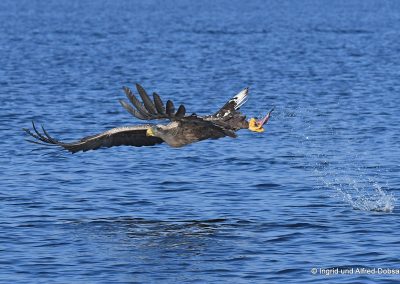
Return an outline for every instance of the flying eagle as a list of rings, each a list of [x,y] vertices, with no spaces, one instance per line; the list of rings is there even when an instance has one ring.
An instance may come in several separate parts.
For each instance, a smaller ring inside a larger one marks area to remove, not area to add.
[[[27,141],[38,144],[50,146],[59,146],[73,153],[81,151],[95,150],[101,148],[125,145],[138,147],[145,146],[151,146],[165,142],[172,147],[181,147],[191,143],[207,139],[216,139],[228,136],[233,138],[237,137],[235,132],[241,129],[247,129],[257,132],[264,132],[263,125],[267,123],[273,109],[263,118],[259,120],[252,118],[247,122],[246,116],[239,112],[240,107],[247,101],[249,89],[246,88],[230,99],[222,108],[212,115],[205,116],[201,116],[194,114],[186,115],[186,110],[184,105],[180,105],[176,112],[173,102],[170,100],[164,105],[160,97],[157,93],[153,93],[153,101],[142,87],[136,83],[136,88],[140,97],[142,102],[136,97],[128,87],[122,87],[131,104],[124,101],[120,100],[121,105],[131,114],[135,117],[142,120],[169,120],[168,124],[149,124],[117,127],[96,135],[88,136],[74,142],[64,142],[54,139],[42,126],[42,134],[32,121],[33,132],[28,129],[22,129],[36,140],[27,140]]]

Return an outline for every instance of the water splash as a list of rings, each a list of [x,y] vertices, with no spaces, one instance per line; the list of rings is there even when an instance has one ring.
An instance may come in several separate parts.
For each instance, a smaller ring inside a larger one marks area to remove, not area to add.
[[[331,195],[348,204],[355,210],[381,212],[389,213],[392,212],[395,206],[396,199],[394,195],[386,190],[376,181],[371,178],[367,178],[364,173],[352,177],[343,173],[326,169],[322,171],[315,168],[314,173],[318,178],[323,188],[327,189]]]
[[[344,133],[344,128],[334,126],[336,121],[330,121],[329,113],[323,112],[317,108],[308,106],[304,107],[287,108],[277,112],[276,118],[282,121],[290,139],[296,143],[296,155],[303,157],[303,164],[305,169],[310,170],[317,183],[316,188],[324,189],[330,195],[349,205],[356,210],[379,212],[392,212],[395,206],[396,200],[395,196],[387,190],[388,186],[383,187],[380,177],[374,171],[380,171],[379,166],[372,168],[366,168],[363,161],[369,159],[363,159],[362,154],[355,150],[353,144],[357,137],[348,132]]]

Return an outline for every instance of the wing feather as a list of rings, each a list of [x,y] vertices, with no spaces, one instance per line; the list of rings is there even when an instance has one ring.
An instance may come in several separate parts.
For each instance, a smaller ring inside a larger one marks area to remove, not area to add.
[[[160,97],[157,93],[154,92],[153,95],[154,102],[158,113],[162,115],[165,115],[165,108],[163,103]]]
[[[175,117],[177,118],[181,118],[185,116],[186,110],[184,106],[185,105],[180,105],[176,113],[175,112]]]
[[[157,112],[155,106],[151,100],[142,86],[138,84],[136,84],[136,87],[139,94],[142,99],[144,106],[150,114],[157,115]]]
[[[142,116],[146,117],[146,119],[151,118],[151,114],[146,110],[142,104],[133,94],[131,90],[127,87],[123,87],[123,91],[124,90],[127,97],[137,110]]]
[[[240,108],[243,104],[247,102],[249,88],[245,88],[240,92],[229,100],[223,107],[214,114],[212,115],[215,117],[222,117],[226,115],[228,115],[235,112],[240,109]]]
[[[137,118],[143,120],[147,120],[148,118],[147,116],[143,116],[140,112],[132,108],[129,104],[122,100],[119,100],[120,104],[132,115]]]
[[[125,145],[128,146],[134,146],[138,147],[145,146],[151,146],[165,142],[161,139],[153,136],[146,136],[146,131],[151,125],[130,126],[114,128],[99,134],[88,136],[74,142],[67,143],[59,141],[52,137],[50,135],[44,128],[42,128],[44,135],[39,132],[32,121],[33,128],[36,134],[32,133],[29,129],[22,129],[28,134],[38,141],[26,140],[33,143],[50,146],[59,146],[73,153],[84,151],[95,150],[101,148]]]
[[[157,93],[153,92],[153,102],[150,98],[147,93],[141,85],[137,84],[136,85],[137,90],[143,102],[143,103],[139,101],[128,87],[122,87],[126,95],[132,105],[130,105],[125,102],[120,100],[121,105],[132,115],[137,118],[143,120],[168,119],[172,120],[176,120],[185,117],[186,111],[184,105],[180,105],[176,113],[174,105],[172,101],[168,100],[165,107],[160,97]]]
[[[170,100],[168,100],[166,106],[166,113],[168,117],[173,117],[175,112],[175,108],[173,102]]]

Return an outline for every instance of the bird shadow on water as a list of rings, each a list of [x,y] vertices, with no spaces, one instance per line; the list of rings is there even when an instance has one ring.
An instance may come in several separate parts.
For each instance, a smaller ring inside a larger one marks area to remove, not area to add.
[[[126,260],[130,262],[142,261],[136,258],[149,258],[153,259],[169,258],[169,254],[182,254],[188,257],[199,254],[210,249],[209,246],[215,246],[216,242],[213,240],[221,228],[227,225],[227,219],[191,220],[154,220],[141,218],[127,217],[110,217],[108,218],[100,218],[88,220],[72,220],[63,222],[64,229],[75,232],[77,237],[88,239],[85,243],[89,243],[97,247],[107,247],[105,251],[110,255],[124,251]]]
[[[284,136],[290,145],[285,145],[285,149],[291,149],[290,155],[282,154],[295,159],[301,159],[301,169],[307,171],[309,176],[313,179],[314,189],[320,190],[332,197],[338,199],[356,210],[374,212],[389,213],[393,212],[397,198],[388,190],[392,188],[387,179],[383,182],[379,174],[385,171],[379,166],[368,167],[353,146],[352,141],[359,139],[353,135],[345,132],[341,126],[336,126],[337,116],[334,112],[322,111],[318,108],[310,106],[299,107],[277,108],[274,117],[283,127],[280,134]]]
[[[236,261],[240,262],[242,258],[238,254],[236,242],[241,237],[236,234],[237,230],[244,229],[247,223],[240,220],[214,219],[185,220],[179,219],[173,219],[163,220],[148,218],[120,217],[96,218],[95,219],[62,221],[61,225],[65,234],[73,238],[71,242],[80,247],[80,257],[79,262],[88,265],[99,262],[107,264],[106,270],[114,270],[118,265],[118,270],[123,269],[129,276],[142,283],[148,281],[148,275],[155,275],[158,281],[165,281],[171,278],[171,274],[180,283],[190,280],[196,280],[213,278],[217,271],[220,278],[235,274],[236,270],[231,267],[237,265]],[[230,268],[226,268],[228,262]]]

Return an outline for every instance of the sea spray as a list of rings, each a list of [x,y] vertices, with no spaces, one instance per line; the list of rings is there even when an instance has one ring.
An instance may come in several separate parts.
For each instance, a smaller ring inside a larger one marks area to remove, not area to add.
[[[363,162],[369,159],[363,153],[359,153],[353,144],[357,141],[356,135],[351,135],[351,129],[344,128],[339,122],[330,120],[329,112],[322,112],[318,109],[308,106],[281,109],[276,111],[275,119],[280,120],[285,131],[285,139],[292,139],[293,154],[303,159],[302,163],[304,169],[309,171],[316,181],[316,189],[325,189],[328,195],[337,198],[357,210],[380,212],[392,212],[395,206],[396,200],[395,196],[387,190],[389,186],[383,187],[380,177],[377,173],[380,169],[379,165],[372,167],[367,167]]]

